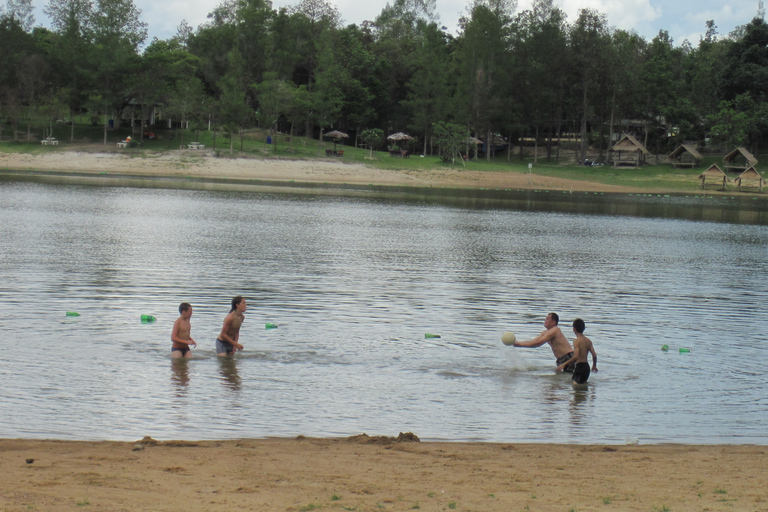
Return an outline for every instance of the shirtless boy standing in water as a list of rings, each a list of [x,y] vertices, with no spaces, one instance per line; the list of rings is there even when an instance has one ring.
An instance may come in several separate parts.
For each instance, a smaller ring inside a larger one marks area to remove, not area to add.
[[[196,342],[191,337],[191,325],[190,320],[193,311],[192,306],[188,303],[181,303],[179,307],[180,317],[174,323],[171,335],[172,345],[171,358],[192,358],[192,353],[189,345],[196,346]]]
[[[539,347],[548,342],[556,359],[556,364],[560,365],[573,357],[573,351],[567,339],[558,326],[559,316],[555,313],[549,313],[544,322],[545,330],[537,337],[529,341],[515,342],[513,346],[517,347],[532,348]],[[565,372],[574,372],[574,366],[572,363],[565,366]]]
[[[244,320],[244,314],[246,310],[246,300],[241,296],[237,296],[232,299],[230,312],[225,319],[223,325],[221,332],[216,341],[217,356],[224,356],[233,354],[237,350],[243,350],[243,346],[238,342],[240,328]]]
[[[588,362],[588,353],[591,353],[593,362],[591,371],[597,373],[598,369],[596,365],[597,357],[591,340],[582,334],[586,328],[585,323],[582,319],[578,318],[573,322],[573,331],[576,336],[574,343],[574,354],[571,359],[558,366],[557,370],[562,371],[569,364],[575,363],[575,370],[573,373],[572,380],[574,385],[586,383],[590,375],[590,368]]]

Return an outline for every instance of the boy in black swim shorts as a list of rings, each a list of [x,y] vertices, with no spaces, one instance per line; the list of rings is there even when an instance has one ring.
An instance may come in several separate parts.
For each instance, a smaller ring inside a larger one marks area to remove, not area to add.
[[[179,305],[180,317],[174,323],[171,335],[172,345],[171,354],[172,358],[192,358],[192,353],[189,346],[197,346],[196,342],[191,337],[191,326],[190,319],[192,315],[192,306],[186,302]]]
[[[572,379],[574,385],[586,383],[590,375],[590,367],[588,363],[588,353],[591,353],[593,362],[591,370],[597,374],[598,370],[596,363],[597,357],[592,341],[582,334],[586,328],[585,323],[582,319],[578,318],[573,323],[573,331],[576,336],[573,346],[574,352],[572,357],[558,366],[557,370],[562,371],[571,364],[575,363],[575,368],[573,372]]]

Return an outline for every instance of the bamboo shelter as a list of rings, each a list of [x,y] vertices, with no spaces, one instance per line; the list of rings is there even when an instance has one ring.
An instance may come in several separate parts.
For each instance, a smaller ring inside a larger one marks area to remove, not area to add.
[[[738,147],[725,156],[723,160],[726,172],[732,170],[737,171],[745,171],[748,169],[757,165],[758,161],[752,154],[743,147]]]
[[[707,179],[722,187],[723,191],[727,184],[727,175],[721,170],[717,164],[712,164],[708,169],[698,176],[700,180],[700,185],[702,189],[706,184]]]
[[[673,168],[680,167],[687,167],[692,168],[700,164],[703,158],[702,156],[692,144],[680,144],[668,157],[672,164]]]
[[[613,161],[613,167],[624,166],[638,167],[644,162],[646,157],[650,152],[639,142],[631,135],[624,133],[621,139],[609,149],[609,159]]]
[[[733,180],[737,187],[740,192],[742,187],[758,188],[761,193],[762,191],[765,180],[761,176],[754,167],[750,167]],[[743,181],[747,181],[747,184],[743,184]]]

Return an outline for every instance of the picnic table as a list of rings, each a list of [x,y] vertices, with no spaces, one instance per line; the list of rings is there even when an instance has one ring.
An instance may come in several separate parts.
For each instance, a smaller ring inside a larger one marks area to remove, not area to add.
[[[42,139],[41,142],[42,145],[58,145],[58,143],[59,141],[54,138],[50,137],[48,138]]]
[[[343,150],[337,150],[339,151],[329,149],[325,149],[326,156],[330,156],[341,157],[343,156],[344,152]]]
[[[117,147],[120,148],[127,148],[129,141],[119,141],[121,142],[117,142]]]
[[[191,149],[204,149],[204,144],[202,144],[199,142],[191,142],[188,144],[188,148]]]

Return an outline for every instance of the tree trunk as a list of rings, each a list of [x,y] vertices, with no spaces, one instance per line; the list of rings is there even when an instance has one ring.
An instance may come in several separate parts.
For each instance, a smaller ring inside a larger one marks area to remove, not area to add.
[[[587,138],[586,134],[587,128],[587,95],[588,85],[586,77],[583,82],[583,96],[582,111],[581,134],[582,141],[581,142],[581,149],[580,160],[579,164],[583,165],[586,159],[587,145]]]

